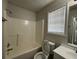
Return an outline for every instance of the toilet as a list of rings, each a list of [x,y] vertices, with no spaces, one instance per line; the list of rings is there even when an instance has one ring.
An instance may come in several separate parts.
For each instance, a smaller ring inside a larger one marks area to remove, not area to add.
[[[48,59],[49,54],[51,49],[53,50],[55,47],[55,43],[53,43],[47,40],[44,40],[42,46],[42,51],[35,54],[34,59]]]

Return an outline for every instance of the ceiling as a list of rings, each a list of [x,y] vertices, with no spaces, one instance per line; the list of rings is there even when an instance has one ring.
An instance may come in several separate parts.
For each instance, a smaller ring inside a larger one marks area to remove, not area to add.
[[[40,9],[44,7],[50,3],[54,1],[55,0],[9,0],[9,2],[19,6],[30,10],[32,11],[36,11],[35,12],[40,10]]]

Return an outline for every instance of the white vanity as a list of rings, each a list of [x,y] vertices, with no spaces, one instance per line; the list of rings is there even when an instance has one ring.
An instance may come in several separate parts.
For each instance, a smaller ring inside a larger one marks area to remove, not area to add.
[[[77,54],[75,50],[73,50],[66,46],[61,46],[63,45],[60,46],[54,50],[53,49],[54,53],[54,59],[77,59]]]

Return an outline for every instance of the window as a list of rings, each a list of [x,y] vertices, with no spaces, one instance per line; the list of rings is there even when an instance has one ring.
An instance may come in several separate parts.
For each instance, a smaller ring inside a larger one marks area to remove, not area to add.
[[[60,34],[64,34],[65,24],[65,18],[66,6],[63,7],[52,12],[49,12],[48,15],[48,33]]]

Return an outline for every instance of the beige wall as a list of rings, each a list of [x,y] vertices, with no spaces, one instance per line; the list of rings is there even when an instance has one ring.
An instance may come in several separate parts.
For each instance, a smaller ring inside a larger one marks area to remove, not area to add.
[[[6,45],[7,43],[5,31],[7,34],[6,30],[7,28],[6,27],[6,23],[2,22],[2,58],[5,59],[7,57],[5,56],[6,54],[5,50],[6,52]],[[7,0],[2,0],[2,17],[6,18],[6,12],[7,4]]]
[[[45,27],[44,32],[44,39],[50,40],[50,41],[61,44],[61,43],[65,43],[63,44],[67,43],[67,37],[66,36],[62,36],[50,34],[47,33],[47,22],[48,16],[48,12],[50,12],[62,7],[62,6],[66,5],[66,2],[68,1],[64,0],[55,0],[55,1],[45,7],[38,12],[37,13],[37,25],[36,29],[38,29],[36,34],[37,38],[36,38],[38,43],[39,41],[41,43],[42,42],[41,39],[42,30],[40,29],[41,27],[41,22],[43,18],[45,20],[44,25],[44,29]]]
[[[5,17],[7,16],[5,16],[6,12],[7,4],[7,0],[2,0],[2,16]]]

